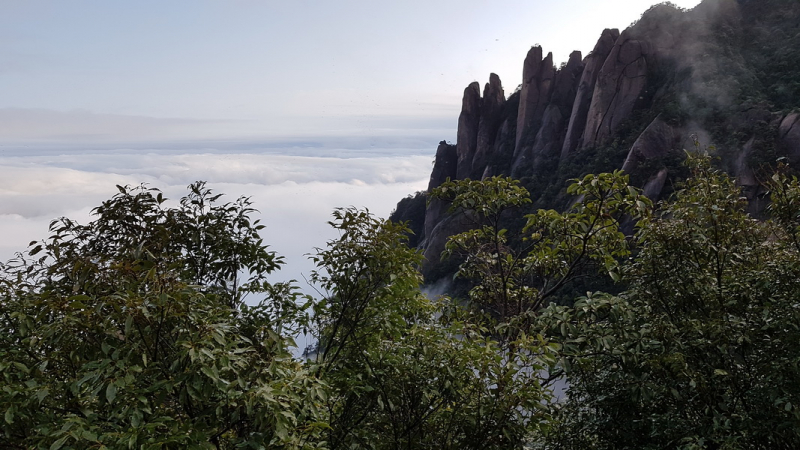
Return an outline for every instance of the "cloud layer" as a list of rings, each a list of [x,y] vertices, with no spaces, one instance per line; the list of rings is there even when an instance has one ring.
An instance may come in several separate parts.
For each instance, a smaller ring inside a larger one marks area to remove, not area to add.
[[[275,279],[302,279],[313,267],[304,256],[334,237],[336,233],[326,224],[334,207],[366,207],[379,216],[387,216],[400,198],[426,187],[432,157],[409,150],[377,150],[369,157],[344,157],[335,154],[326,156],[298,156],[285,149],[275,153],[213,153],[197,154],[117,151],[105,153],[38,154],[0,158],[0,259],[6,260],[33,240],[45,238],[50,220],[65,216],[84,222],[90,219],[91,209],[116,193],[116,185],[133,185],[144,183],[162,190],[167,197],[176,200],[185,194],[187,184],[204,179],[210,188],[232,200],[241,195],[251,196],[267,228],[261,233],[271,248],[286,257],[288,265]]]

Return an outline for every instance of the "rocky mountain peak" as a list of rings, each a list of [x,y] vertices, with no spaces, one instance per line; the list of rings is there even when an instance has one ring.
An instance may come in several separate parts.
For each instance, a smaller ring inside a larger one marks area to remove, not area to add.
[[[472,82],[464,91],[462,103],[462,109],[458,120],[457,141],[457,153],[458,157],[457,170],[457,177],[461,179],[469,177],[472,169],[472,163],[477,147],[478,131],[482,102],[479,82]]]
[[[783,0],[704,0],[689,12],[665,3],[649,9],[639,21],[624,31],[605,29],[586,58],[576,51],[558,70],[553,64],[553,55],[534,45],[525,56],[520,90],[506,97],[499,76],[491,73],[482,93],[477,82],[470,83],[464,92],[455,145],[443,143],[439,146],[429,188],[437,186],[446,179],[478,179],[495,175],[518,177],[535,197],[533,207],[563,207],[569,203],[564,192],[566,180],[588,173],[622,168],[630,174],[632,182],[656,200],[668,194],[682,170],[680,163],[686,149],[693,150],[695,140],[714,149],[722,167],[736,177],[755,214],[763,210],[763,190],[756,175],[759,166],[786,155],[793,164],[800,164],[800,32],[800,2]],[[435,260],[447,237],[467,225],[447,214],[443,205],[431,202],[426,213],[423,246],[426,256]]]

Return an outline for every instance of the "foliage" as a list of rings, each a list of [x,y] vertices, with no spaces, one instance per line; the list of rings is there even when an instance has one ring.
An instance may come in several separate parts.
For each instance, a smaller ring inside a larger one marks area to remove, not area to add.
[[[539,382],[537,373],[545,367],[541,355],[546,353],[543,342],[536,336],[520,335],[515,342],[521,353],[510,358],[484,330],[461,320],[459,310],[432,303],[418,290],[421,280],[417,267],[421,255],[404,244],[406,230],[404,226],[376,219],[365,211],[348,209],[335,211],[333,225],[341,234],[314,258],[320,268],[311,278],[324,291],[324,299],[315,307],[320,343],[316,362],[317,372],[333,391],[326,404],[330,417],[329,444],[331,448],[387,448],[500,449],[519,447],[532,430],[538,429],[548,419],[542,408],[549,396]]]
[[[502,177],[493,177],[481,181],[463,180],[446,182],[432,191],[431,196],[451,202],[450,211],[464,211],[467,217],[472,219],[475,227],[471,230],[452,236],[447,241],[444,257],[459,253],[465,256],[465,260],[460,266],[456,276],[469,279],[477,283],[468,293],[474,306],[487,310],[502,320],[514,314],[518,314],[523,304],[530,296],[530,290],[520,280],[524,275],[522,257],[509,246],[506,235],[508,230],[501,225],[509,210],[530,203],[529,193],[519,185],[519,181]]]
[[[25,273],[31,281],[62,292],[86,293],[85,288],[98,289],[97,293],[108,293],[123,287],[126,271],[135,268],[132,264],[144,264],[148,270],[158,267],[171,271],[182,281],[200,287],[203,292],[217,294],[231,307],[239,306],[245,293],[260,291],[267,274],[275,270],[283,262],[282,258],[267,250],[257,232],[264,227],[257,220],[252,223],[250,217],[254,210],[249,199],[244,196],[231,203],[217,204],[221,195],[215,194],[202,181],[189,186],[189,194],[181,200],[178,208],[164,208],[164,196],[156,190],[142,186],[131,188],[118,186],[120,193],[94,210],[95,220],[84,226],[65,217],[51,223],[51,239],[40,243],[31,242],[30,258],[12,261],[10,266],[15,273]],[[249,277],[241,282],[242,271]]]
[[[791,237],[797,197],[796,181],[789,181],[779,175],[775,179],[775,221],[757,222],[744,213],[744,201],[730,177],[710,168],[707,158],[691,157],[692,176],[672,200],[641,220],[637,234],[638,252],[621,270],[631,287],[619,297],[592,293],[571,307],[550,307],[542,314],[538,329],[560,344],[559,362],[552,370],[563,371],[570,385],[569,397],[556,414],[559,424],[550,436],[549,448],[796,448],[800,444],[798,403],[800,395],[798,307],[798,250]]]
[[[304,321],[297,293],[288,284],[268,285],[264,279],[281,261],[261,243],[248,198],[220,205],[217,196],[197,182],[177,208],[167,208],[161,192],[143,187],[120,189],[120,193],[94,210],[95,220],[83,226],[65,218],[52,223],[50,237],[4,268],[0,296],[0,407],[4,420],[0,423],[5,447],[13,448],[309,448],[318,447],[326,388],[287,352],[293,329]],[[241,304],[242,293],[255,291],[267,296],[255,306]],[[241,270],[250,274],[247,283],[238,283]]]
[[[321,249],[311,259],[321,268],[313,273],[310,280],[324,291],[324,298],[315,305],[315,319],[318,323],[320,347],[319,360],[329,366],[335,365],[341,360],[350,360],[365,347],[382,336],[395,334],[415,318],[415,313],[421,309],[424,299],[419,289],[421,280],[416,267],[419,261],[418,253],[404,245],[406,228],[402,225],[374,218],[368,211],[350,208],[334,210],[334,220],[329,224],[340,232],[340,237],[328,243],[327,249]]]
[[[524,313],[535,312],[564,286],[574,279],[599,268],[617,279],[617,260],[628,255],[628,246],[621,230],[621,222],[626,216],[639,214],[647,208],[649,201],[626,183],[628,178],[618,171],[612,174],[590,175],[575,181],[568,189],[568,193],[579,199],[566,214],[551,210],[541,210],[527,216],[527,223],[523,230],[527,240],[519,251],[508,245],[507,230],[501,224],[508,210],[530,202],[527,191],[515,180],[497,177],[480,181],[465,180],[446,183],[433,191],[432,196],[451,200],[453,209],[465,210],[475,219],[477,227],[469,231],[452,236],[447,245],[447,253],[462,252],[468,256],[456,275],[476,280],[476,285],[470,292],[470,299],[475,306],[488,310],[502,322]]]
[[[691,176],[671,200],[653,207],[621,172],[579,177],[566,190],[575,200],[568,211],[541,210],[526,216],[519,249],[509,244],[509,211],[530,206],[530,197],[518,181],[500,177],[444,183],[432,193],[474,221],[475,228],[452,237],[446,251],[466,256],[458,275],[473,280],[469,309],[456,299],[429,300],[421,291],[420,254],[407,245],[408,227],[353,208],[335,210],[331,224],[340,234],[312,257],[318,268],[310,277],[321,296],[316,300],[300,295],[291,283],[271,284],[265,278],[283,261],[264,246],[248,199],[223,204],[201,182],[173,209],[156,189],[120,187],[120,193],[95,210],[95,220],[84,226],[64,218],[52,223],[52,235],[3,268],[0,290],[0,431],[9,448],[160,448],[503,449],[528,447],[592,449],[703,448],[797,448],[800,444],[800,304],[800,182],[781,169],[768,181],[772,202],[769,221],[755,221],[744,212],[745,202],[732,179],[711,167],[707,157],[689,157]],[[591,273],[623,282],[622,294],[588,293],[567,307],[552,302],[566,286]],[[292,337],[308,327],[318,339],[318,349],[303,362],[291,357]],[[554,402],[549,386],[559,378],[569,384],[565,398]],[[253,307],[242,301],[247,294],[260,297]],[[638,220],[633,238],[622,232]],[[313,305],[313,321],[305,311]]]

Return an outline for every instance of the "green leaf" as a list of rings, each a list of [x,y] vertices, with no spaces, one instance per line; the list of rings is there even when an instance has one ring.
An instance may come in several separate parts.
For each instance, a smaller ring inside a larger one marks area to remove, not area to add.
[[[37,390],[36,397],[38,401],[40,405],[44,399],[49,395],[49,390],[47,389],[42,389],[38,391]]]
[[[97,440],[97,435],[93,432],[90,430],[84,430],[82,434],[82,438],[89,441],[96,442]]]
[[[25,365],[23,363],[17,362],[13,362],[14,366],[25,373],[28,374],[30,373],[30,369]]]
[[[215,381],[219,378],[218,377],[212,370],[212,369],[207,366],[204,366],[199,370],[209,378]]]
[[[132,315],[128,315],[125,322],[124,329],[125,336],[129,336],[131,334],[133,323],[133,317]]]
[[[113,383],[109,383],[106,389],[106,398],[109,403],[111,403],[115,400],[117,393],[117,389],[116,385],[112,382]]]
[[[61,448],[67,440],[69,437],[69,435],[66,435],[61,438],[57,440],[50,446],[50,450],[57,450]]]

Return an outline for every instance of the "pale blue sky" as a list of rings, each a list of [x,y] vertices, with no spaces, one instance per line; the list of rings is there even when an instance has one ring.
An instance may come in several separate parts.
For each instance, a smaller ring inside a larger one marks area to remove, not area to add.
[[[523,58],[529,47],[538,43],[562,62],[574,48],[588,54],[603,28],[625,28],[656,0],[497,0],[310,1],[200,0],[77,1],[4,0],[0,2],[0,102],[0,144],[37,142],[118,145],[145,140],[153,144],[178,140],[235,139],[246,140],[306,136],[424,136],[426,140],[453,139],[462,89],[472,81],[486,82],[491,71],[499,74],[508,94],[520,83]],[[679,6],[692,7],[698,0],[675,0]]]

